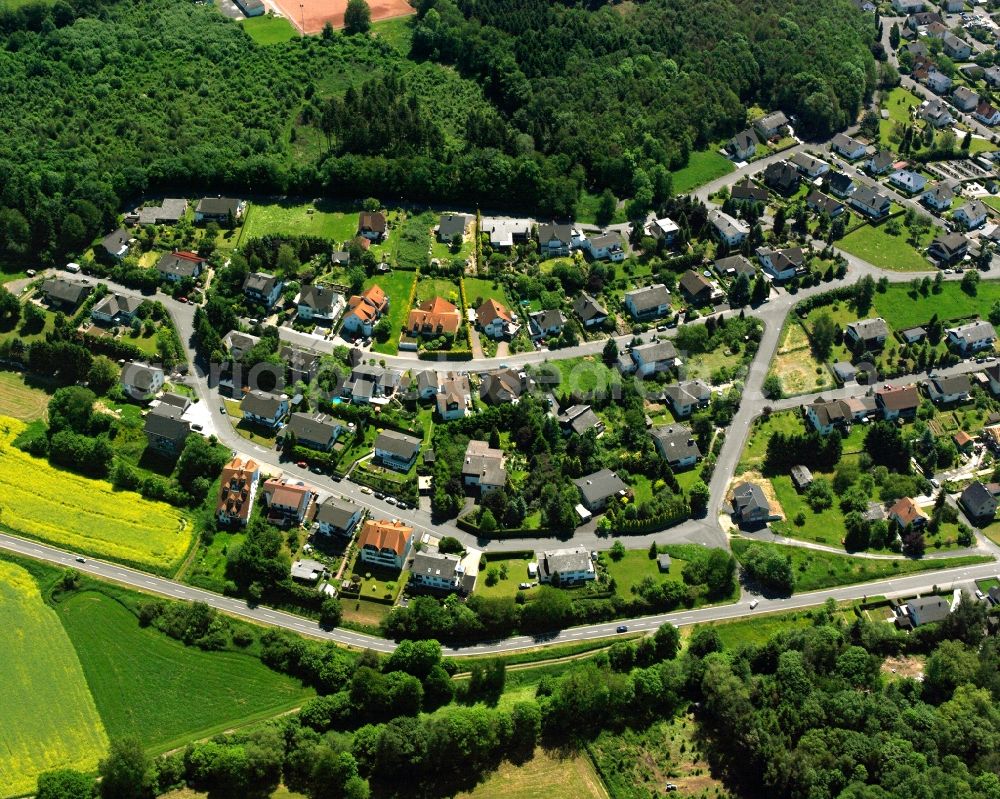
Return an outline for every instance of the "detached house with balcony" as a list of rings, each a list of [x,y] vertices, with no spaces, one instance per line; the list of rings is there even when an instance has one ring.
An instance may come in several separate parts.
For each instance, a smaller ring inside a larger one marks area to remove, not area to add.
[[[514,336],[519,328],[511,311],[493,298],[488,298],[476,311],[476,317],[480,328],[484,335],[494,339],[501,339]]]
[[[962,355],[974,353],[993,348],[996,338],[996,334],[992,324],[986,321],[980,320],[951,328],[946,330],[948,346]]]
[[[844,331],[845,341],[853,348],[861,348],[867,351],[881,349],[885,344],[890,334],[888,326],[884,319],[879,317],[870,319],[861,320],[848,324]]]
[[[755,132],[751,127],[733,136],[726,144],[726,151],[734,161],[746,161],[755,155],[759,140]]]
[[[917,387],[911,385],[900,387],[886,386],[876,390],[875,397],[878,409],[884,419],[888,421],[893,421],[898,418],[911,419],[915,418],[920,399]]]
[[[247,422],[269,428],[276,429],[288,414],[289,408],[288,396],[282,394],[277,394],[257,389],[253,389],[245,394],[241,402],[240,407],[243,417]]]
[[[273,524],[284,527],[301,525],[310,518],[313,511],[312,505],[316,497],[316,490],[302,481],[286,478],[272,478],[264,482],[262,489],[267,510],[267,519]]]
[[[249,458],[245,461],[235,456],[223,469],[220,478],[220,490],[216,508],[216,517],[220,524],[245,526],[249,518],[255,499],[260,474],[258,464]]]
[[[852,193],[848,200],[849,204],[870,218],[879,219],[888,215],[891,208],[891,202],[889,198],[872,187],[865,185],[861,185]]]
[[[384,313],[388,311],[390,300],[383,290],[376,283],[358,295],[351,296],[347,304],[347,310],[344,314],[341,326],[342,330],[355,335],[368,336],[372,335],[375,325]]]
[[[194,280],[199,277],[207,265],[207,260],[196,253],[185,251],[176,251],[162,255],[156,266],[157,270],[163,280],[172,283],[178,283],[186,279]]]
[[[982,227],[987,221],[989,217],[987,206],[980,199],[973,199],[963,205],[955,211],[953,218],[967,230],[973,230]]]
[[[582,246],[586,240],[581,232],[570,224],[560,224],[551,223],[539,225],[538,231],[540,255],[544,258],[566,256],[570,255],[571,251]]]
[[[664,284],[654,284],[643,288],[626,292],[624,296],[624,303],[625,307],[633,318],[638,321],[660,318],[666,316],[670,310],[669,299],[670,293]]]
[[[267,273],[253,272],[246,277],[243,286],[243,292],[249,301],[262,305],[268,310],[274,306],[281,294],[284,284],[281,279]]]
[[[609,315],[607,310],[592,296],[584,291],[573,300],[573,308],[585,329],[589,329],[601,326],[607,321]]]
[[[344,296],[330,287],[320,284],[309,284],[301,288],[297,303],[297,315],[300,320],[308,322],[313,321],[320,323],[330,324],[335,321],[345,308]]]
[[[422,442],[419,438],[391,430],[382,430],[374,442],[375,457],[378,462],[387,467],[402,472],[407,472],[414,464]]]
[[[479,440],[472,440],[468,443],[462,467],[463,484],[467,487],[479,488],[482,495],[500,489],[506,485],[507,477],[505,466],[505,457],[502,450],[491,448],[487,442]]]
[[[718,238],[729,247],[739,247],[749,235],[751,229],[744,221],[739,220],[720,210],[710,210],[708,220],[712,226]]]
[[[159,393],[163,388],[165,377],[163,370],[158,367],[139,362],[125,364],[122,368],[120,378],[120,384],[124,393],[131,399],[141,401],[149,401]]]
[[[383,520],[366,519],[363,525],[357,541],[360,560],[375,567],[397,570],[401,570],[411,550],[413,529],[396,520]]]
[[[698,379],[667,385],[664,389],[664,399],[670,406],[676,416],[683,418],[690,416],[695,410],[707,407],[711,400],[712,392],[710,387],[703,380]]]

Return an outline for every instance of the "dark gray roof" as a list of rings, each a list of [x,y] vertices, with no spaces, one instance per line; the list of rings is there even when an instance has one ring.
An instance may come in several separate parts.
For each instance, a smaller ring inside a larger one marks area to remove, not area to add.
[[[469,216],[462,214],[452,214],[442,214],[439,220],[438,233],[439,237],[444,240],[451,240],[455,234],[464,235],[465,229],[469,221]]]
[[[617,494],[621,491],[627,490],[627,486],[616,473],[608,469],[603,469],[592,474],[573,480],[574,484],[577,486],[588,505],[599,503]]]
[[[530,317],[540,330],[546,330],[550,328],[561,327],[565,324],[566,320],[561,311],[557,309],[548,309],[537,312],[531,314]]]
[[[954,336],[968,343],[976,342],[982,339],[996,339],[995,331],[991,323],[983,320],[979,320],[953,328],[948,329],[947,332],[950,336]]]
[[[581,435],[589,430],[602,424],[600,420],[589,405],[574,405],[567,409],[564,413],[560,415],[558,420],[560,424],[568,428],[577,435]]]
[[[235,215],[239,209],[240,200],[232,198],[218,197],[207,197],[201,199],[196,208],[196,212],[209,215],[226,215],[230,213]]]
[[[304,305],[310,308],[314,311],[323,312],[329,312],[334,306],[341,295],[328,286],[313,284],[302,286],[300,291],[299,304]]]
[[[270,293],[278,281],[278,277],[265,273],[255,272],[249,274],[245,280],[243,286],[244,291],[252,290],[260,293],[266,295]]]
[[[340,502],[329,496],[319,507],[315,519],[319,522],[327,524],[342,530],[346,530],[353,516],[359,512],[360,508]]]
[[[243,398],[240,407],[244,414],[250,414],[264,418],[273,418],[280,408],[281,396],[257,389],[249,391]]]
[[[539,226],[538,231],[539,242],[543,245],[547,244],[551,240],[557,240],[561,243],[567,246],[571,243],[573,234],[573,226],[569,224],[546,223]]]
[[[91,286],[82,281],[63,278],[48,279],[43,283],[42,290],[50,299],[74,305],[78,304],[91,291]]]
[[[711,388],[701,380],[693,380],[667,385],[664,389],[664,397],[674,405],[685,405],[705,402],[711,399]]]
[[[190,432],[189,423],[181,418],[182,414],[182,409],[172,405],[161,403],[147,414],[144,427],[145,433],[177,442],[182,441]]]
[[[879,317],[877,318],[867,319],[854,322],[848,324],[847,328],[853,331],[860,340],[865,341],[880,338],[887,338],[889,335],[889,330],[887,324],[883,318]]]
[[[701,274],[689,268],[682,276],[679,282],[682,289],[691,296],[697,296],[706,291],[710,292],[712,287],[710,282]]]
[[[162,370],[157,367],[146,364],[136,362],[126,364],[122,367],[120,379],[122,384],[133,387],[139,390],[144,391],[148,390],[153,384],[153,379],[155,374],[163,374]]]
[[[415,554],[411,566],[411,574],[442,579],[448,581],[454,581],[457,569],[462,560],[456,555],[452,554],[434,553],[421,551]]]
[[[404,460],[408,460],[415,456],[421,445],[421,439],[391,430],[384,430],[379,433],[374,445],[376,450],[384,450]]]
[[[832,172],[827,174],[827,179],[831,189],[840,193],[844,193],[850,189],[854,181],[849,175],[837,172]]]
[[[735,509],[742,514],[749,510],[760,509],[770,510],[770,505],[762,489],[756,484],[747,482],[737,485],[734,489],[734,493],[733,504]]]
[[[192,404],[190,398],[171,392],[164,392],[159,398],[160,406],[166,405],[181,409],[182,412]]]
[[[947,395],[958,394],[966,394],[972,391],[972,385],[968,375],[961,374],[945,377],[936,377],[929,379],[939,394]]]
[[[130,232],[124,228],[119,228],[103,238],[100,245],[109,253],[113,255],[120,253],[123,249],[127,248],[132,236]]]
[[[607,310],[597,302],[595,298],[583,291],[573,302],[573,306],[574,310],[585,323],[596,318],[608,316]]]
[[[637,313],[640,313],[669,303],[669,292],[664,284],[653,284],[653,285],[630,291],[625,294],[625,299],[630,300]]]
[[[693,456],[697,458],[702,456],[690,429],[682,425],[666,425],[652,428],[650,433],[658,443],[661,452],[669,463],[675,463]]]
[[[134,314],[143,301],[141,298],[114,294],[110,294],[96,304],[92,310],[92,314],[105,314],[112,318],[120,313],[129,314]]]
[[[297,412],[291,414],[286,426],[281,433],[283,437],[291,433],[298,439],[307,441],[325,443],[333,436],[338,427],[347,427],[341,421],[320,413],[305,413]]]
[[[976,481],[969,484],[962,492],[961,497],[963,504],[970,505],[977,505],[985,501],[995,501],[993,496],[986,486],[980,482]]]
[[[197,256],[192,257],[190,253],[171,252],[163,255],[158,261],[156,267],[159,272],[165,275],[169,274],[181,277],[194,277],[199,267],[204,265],[205,260]]]
[[[908,601],[907,604],[911,612],[916,612],[920,617],[920,623],[928,623],[940,621],[946,618],[950,612],[950,604],[942,598],[937,596],[930,596],[913,599]]]
[[[744,256],[740,254],[719,259],[714,262],[714,266],[718,272],[725,273],[732,269],[738,274],[745,274],[752,277],[756,271],[756,267]]]
[[[646,363],[657,363],[667,361],[671,361],[677,357],[677,350],[671,341],[660,341],[658,342],[653,342],[632,348],[633,361],[634,359],[637,363],[640,358]]]

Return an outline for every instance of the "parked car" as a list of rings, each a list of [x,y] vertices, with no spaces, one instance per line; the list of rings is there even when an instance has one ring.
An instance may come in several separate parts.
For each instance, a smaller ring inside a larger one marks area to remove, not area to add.
[[[381,500],[385,498],[385,494],[384,493],[379,491],[375,491],[374,493],[374,497]]]
[[[323,474],[323,469],[319,466],[312,466],[311,471],[315,474]]]
[[[396,505],[397,501],[394,497],[390,496],[386,496],[384,501],[388,504],[392,505]]]
[[[300,461],[295,464],[299,468],[304,469],[308,468],[308,463],[304,461]]]
[[[219,408],[220,412],[222,415],[226,415],[227,413],[226,407],[223,403]]]
[[[362,493],[366,494],[370,494],[372,493],[372,489],[366,486],[364,486],[360,489]]]
[[[193,425],[192,423],[192,429],[199,432],[203,430],[204,429],[202,424],[198,423],[194,423]]]
[[[178,302],[186,304],[188,302],[188,298],[186,296],[182,296],[177,298]]]

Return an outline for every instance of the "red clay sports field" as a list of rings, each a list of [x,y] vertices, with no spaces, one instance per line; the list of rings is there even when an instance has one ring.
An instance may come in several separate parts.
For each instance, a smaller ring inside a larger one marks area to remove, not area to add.
[[[316,34],[321,32],[326,22],[330,22],[334,28],[342,28],[344,24],[344,15],[348,0],[270,0],[277,10],[291,22],[295,28],[306,34]],[[414,10],[407,0],[369,0],[372,22],[413,14]]]

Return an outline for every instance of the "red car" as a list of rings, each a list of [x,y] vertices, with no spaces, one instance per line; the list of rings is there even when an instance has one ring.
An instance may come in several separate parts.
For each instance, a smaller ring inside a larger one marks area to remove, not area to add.
[[[308,464],[304,461],[300,461],[296,463],[297,468],[298,467],[304,469],[308,468]]]
[[[182,296],[182,297],[177,298],[179,302],[183,303],[187,303],[188,302],[188,298],[186,296]]]

